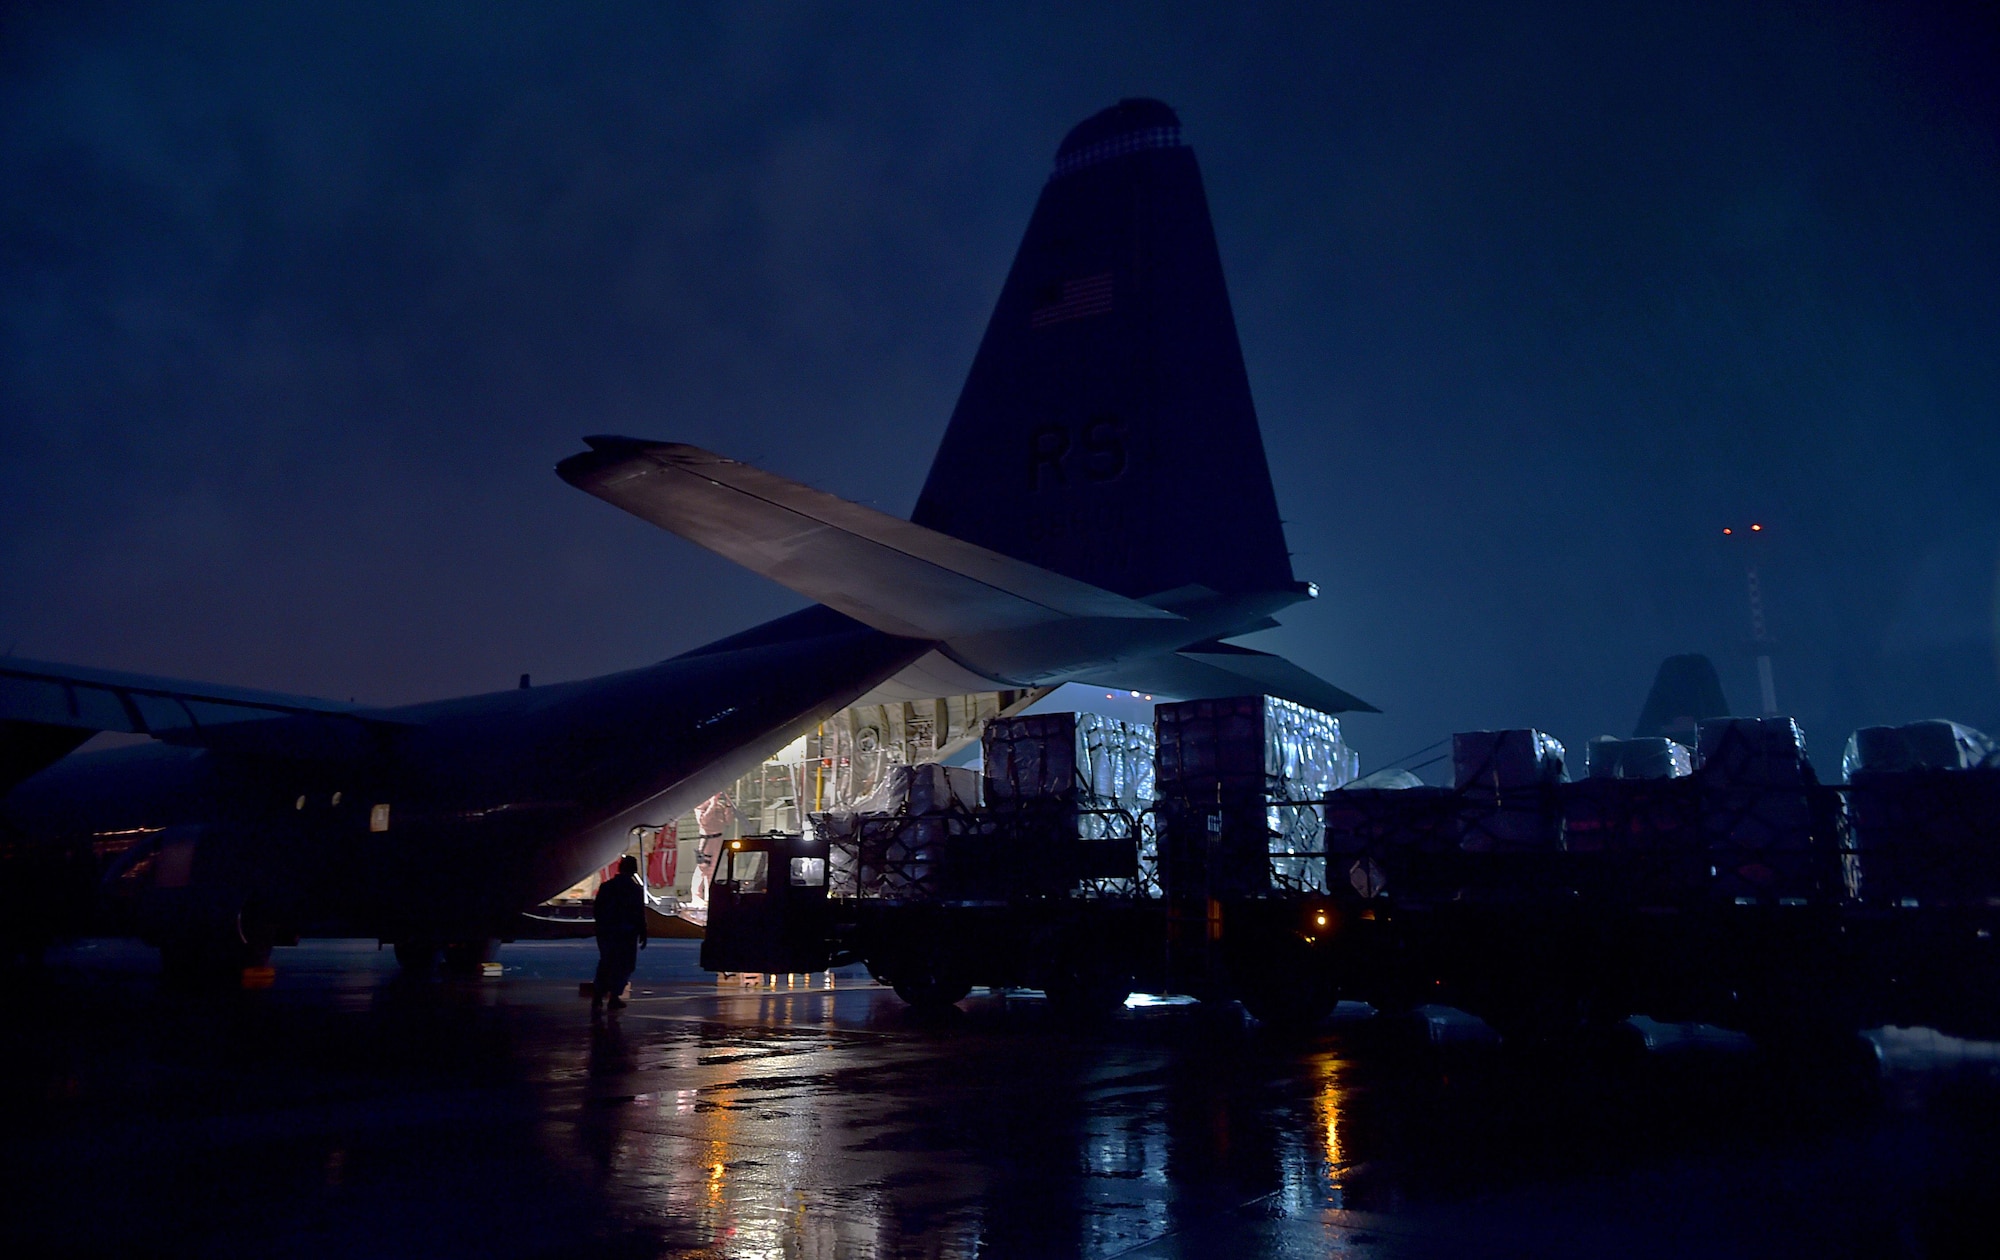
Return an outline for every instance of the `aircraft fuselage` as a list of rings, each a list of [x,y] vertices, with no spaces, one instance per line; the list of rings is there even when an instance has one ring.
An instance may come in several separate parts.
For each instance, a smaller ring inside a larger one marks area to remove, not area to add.
[[[19,786],[6,800],[7,818],[32,847],[86,850],[114,898],[122,875],[135,928],[150,936],[226,928],[246,908],[286,929],[452,940],[496,935],[516,912],[558,893],[626,848],[633,825],[671,821],[804,729],[921,655],[931,645],[874,631],[824,609],[814,609],[656,665],[590,680],[500,692],[373,712],[382,722],[327,753],[299,754],[297,733],[324,718],[287,716],[243,724],[253,737],[202,749],[153,744],[69,758]]]

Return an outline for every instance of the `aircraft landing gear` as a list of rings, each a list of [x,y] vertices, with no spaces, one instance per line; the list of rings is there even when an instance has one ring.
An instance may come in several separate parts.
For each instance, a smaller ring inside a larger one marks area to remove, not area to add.
[[[396,941],[393,946],[394,954],[404,977],[412,979],[427,979],[433,974],[439,959],[440,947],[432,942],[416,940]]]
[[[413,979],[426,979],[437,973],[442,962],[442,973],[449,978],[479,977],[484,964],[494,960],[501,942],[493,937],[440,943],[433,940],[417,939],[397,941],[393,945],[395,956],[404,976]]]
[[[272,948],[267,944],[249,944],[236,940],[206,940],[199,938],[181,938],[162,942],[158,945],[162,964],[162,979],[172,987],[203,988],[234,985],[242,982],[245,970],[266,966]]]
[[[443,947],[443,969],[447,976],[461,978],[481,976],[483,964],[494,961],[501,942],[490,937],[474,940],[449,943]]]
[[[172,987],[202,987],[250,985],[249,971],[267,969],[274,946],[283,938],[288,945],[297,939],[284,933],[254,901],[238,911],[232,924],[219,929],[188,925],[154,940],[162,959],[162,979]]]

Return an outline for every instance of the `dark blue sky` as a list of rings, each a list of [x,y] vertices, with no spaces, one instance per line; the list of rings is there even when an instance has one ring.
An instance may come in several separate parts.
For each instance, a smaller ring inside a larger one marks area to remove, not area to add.
[[[1071,123],[1126,94],[1173,103],[1202,163],[1296,567],[1324,593],[1259,640],[1383,707],[1347,725],[1370,766],[1458,728],[1539,723],[1569,741],[1628,731],[1661,655],[1709,651],[1739,709],[1755,705],[1741,566],[1720,544],[1721,525],[1762,520],[1779,695],[1824,757],[1855,724],[1943,715],[1999,728],[2000,128],[1992,27],[1890,5],[1436,7],[957,6],[281,6],[11,5],[0,20],[0,644],[24,655],[390,703],[584,675],[645,663],[798,606],[794,596],[563,486],[549,469],[588,432],[628,432],[707,445],[901,514],[910,508],[1058,141]]]

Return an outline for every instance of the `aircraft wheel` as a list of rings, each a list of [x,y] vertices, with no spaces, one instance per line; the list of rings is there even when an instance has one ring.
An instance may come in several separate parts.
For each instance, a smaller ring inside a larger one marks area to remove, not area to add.
[[[1583,1003],[1571,995],[1553,991],[1516,994],[1473,1011],[1510,1047],[1558,1047],[1576,1041],[1589,1024]]]
[[[940,976],[928,974],[920,977],[908,978],[891,982],[893,989],[902,1000],[918,1011],[939,1011],[955,1005],[969,995],[972,986],[968,983]]]
[[[269,960],[270,946],[246,943],[232,936],[227,939],[205,939],[194,937],[163,941],[158,946],[162,963],[162,979],[171,986],[202,988],[234,985],[240,982],[245,969],[264,965]]]
[[[397,941],[393,947],[395,956],[404,976],[415,979],[428,978],[433,972],[439,959],[439,947],[433,943],[422,941]]]
[[[1331,986],[1315,982],[1312,977],[1300,977],[1293,987],[1275,984],[1259,986],[1244,993],[1242,1000],[1246,1009],[1262,1024],[1279,1032],[1302,1032],[1311,1029],[1332,1013],[1338,999]]]

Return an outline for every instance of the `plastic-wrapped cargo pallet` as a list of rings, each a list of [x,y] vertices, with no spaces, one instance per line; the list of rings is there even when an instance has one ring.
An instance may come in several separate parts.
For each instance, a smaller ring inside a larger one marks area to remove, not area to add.
[[[1686,746],[1665,737],[1645,737],[1629,739],[1603,737],[1590,742],[1587,749],[1587,777],[1591,779],[1629,779],[1652,780],[1683,777],[1692,773],[1692,753]]]
[[[1698,780],[1716,896],[1742,904],[1803,902],[1824,891],[1836,870],[1837,838],[1828,834],[1815,839],[1817,779],[1807,758],[1803,733],[1791,718],[1717,718],[1699,722]]]
[[[1323,891],[1326,885],[1322,798],[1358,774],[1358,756],[1342,741],[1338,719],[1273,696],[1253,696],[1162,704],[1156,707],[1157,787],[1169,835],[1162,854],[1163,878],[1171,894],[1206,892],[1215,896],[1259,895],[1275,885],[1294,890]]]
[[[1548,852],[1558,847],[1561,818],[1547,789],[1565,779],[1565,749],[1557,739],[1532,728],[1454,733],[1452,740],[1455,789],[1463,799],[1460,847],[1468,852]]]
[[[1851,780],[1856,772],[1877,773],[1923,769],[1962,770],[1997,762],[2000,751],[1993,740],[1978,730],[1953,721],[1934,719],[1893,726],[1875,726],[1858,729],[1850,736],[1843,758],[1843,776]]]
[[[815,834],[829,841],[828,893],[835,897],[932,898],[943,895],[941,865],[949,859],[951,842],[975,831],[980,775],[969,769],[924,763],[891,767],[880,784],[849,811],[810,815]]]
[[[1955,722],[1932,720],[1895,727],[1865,727],[1851,736],[1843,759],[1853,851],[1844,868],[1849,894],[1867,903],[1903,907],[1950,905],[1983,907],[2000,903],[2000,754],[1985,734]]]
[[[1593,902],[1664,906],[1683,905],[1705,894],[1710,863],[1704,832],[1699,786],[1692,777],[1692,755],[1686,746],[1664,738],[1617,739],[1606,737],[1588,745],[1588,777],[1557,789],[1563,816],[1562,846],[1567,852],[1601,855],[1570,867],[1569,876]]]
[[[1041,882],[1057,892],[1081,881],[1092,892],[1122,893],[1157,890],[1157,851],[1151,829],[1143,824],[1154,795],[1154,739],[1152,726],[1088,713],[1049,713],[990,720],[982,736],[987,804],[1007,830],[1058,833],[1077,841],[1064,852],[1021,856],[1018,860],[1045,863],[1047,879],[1026,881],[1030,888]]]

